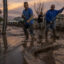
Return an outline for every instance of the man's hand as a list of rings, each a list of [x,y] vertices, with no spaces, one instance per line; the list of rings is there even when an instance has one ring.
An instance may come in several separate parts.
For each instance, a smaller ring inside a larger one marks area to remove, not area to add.
[[[33,18],[33,16],[31,16],[29,20],[27,20],[28,24]]]
[[[31,20],[27,20],[27,23],[31,22],[29,21]]]
[[[53,24],[53,22],[50,22],[50,24]]]
[[[63,8],[64,10],[64,7]]]

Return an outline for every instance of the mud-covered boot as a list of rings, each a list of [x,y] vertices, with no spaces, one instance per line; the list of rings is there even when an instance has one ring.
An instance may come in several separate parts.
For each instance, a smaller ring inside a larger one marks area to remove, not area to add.
[[[29,37],[30,36],[26,35],[24,42],[22,45],[25,47],[27,47],[27,44]]]

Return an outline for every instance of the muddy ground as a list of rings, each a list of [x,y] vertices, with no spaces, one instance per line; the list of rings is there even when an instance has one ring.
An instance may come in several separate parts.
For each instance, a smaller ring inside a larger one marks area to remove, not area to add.
[[[64,32],[60,31],[57,31],[57,35],[59,36],[59,39],[55,40],[57,41],[53,43],[46,43],[45,40],[45,36],[44,38],[45,34],[44,36],[45,31],[43,31],[42,36],[44,37],[41,39],[41,43],[43,44],[40,44],[38,43],[40,39],[39,38],[40,33],[39,30],[36,30],[34,31],[36,40],[32,43],[34,43],[34,46],[30,49],[29,50],[29,51],[25,49],[24,48],[22,45],[23,42],[22,42],[25,38],[23,30],[21,27],[16,27],[14,26],[10,27],[12,26],[8,26],[7,30],[7,34],[5,35],[1,35],[0,33],[0,50],[1,48],[0,55],[0,64],[28,64],[26,63],[31,64],[36,64],[34,63],[41,64],[64,64]],[[4,49],[5,51],[4,46],[4,42],[7,42],[8,50],[7,49],[6,53],[4,53]],[[36,52],[34,51],[35,49],[37,53],[36,54],[36,56],[32,55],[33,51]],[[31,39],[31,37],[28,42],[27,46],[29,46],[31,42],[30,43]],[[49,35],[50,37],[50,34]]]

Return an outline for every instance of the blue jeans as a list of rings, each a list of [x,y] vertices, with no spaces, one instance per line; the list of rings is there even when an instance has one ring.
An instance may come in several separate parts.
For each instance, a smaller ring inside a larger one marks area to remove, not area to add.
[[[55,33],[56,29],[55,31],[56,27],[56,24],[55,23],[49,24],[51,23],[46,23],[46,29],[45,36],[46,34],[45,38],[46,36],[46,42],[48,39],[48,33],[49,29],[52,29],[53,37],[55,42],[56,36],[56,31]]]
[[[24,29],[23,27],[25,35],[28,39],[29,36],[28,31],[29,29],[30,35],[34,35],[33,30],[33,24],[24,24]]]
[[[46,30],[53,29],[51,30],[56,29],[56,23],[55,22],[51,24],[50,23],[46,23]]]

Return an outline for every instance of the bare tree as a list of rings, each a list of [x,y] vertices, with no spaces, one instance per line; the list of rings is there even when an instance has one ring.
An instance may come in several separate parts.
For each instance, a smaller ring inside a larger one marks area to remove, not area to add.
[[[2,33],[5,34],[6,33],[7,23],[8,18],[7,20],[8,16],[8,11],[7,4],[7,0],[3,0],[3,15],[4,19],[3,24]]]
[[[40,12],[42,12],[43,14],[44,10],[44,3],[39,2],[39,3],[34,2],[34,9],[37,15],[39,15]]]
[[[43,29],[45,27],[45,19],[44,19],[45,18],[45,13],[44,13],[45,8],[44,8],[44,2],[41,2],[38,0],[38,2],[34,2],[34,7],[33,8],[34,8],[34,10],[36,12],[37,15],[37,17],[40,15],[41,12],[42,12],[42,20],[43,22],[42,22],[42,25],[41,28]],[[38,23],[37,22],[34,24],[34,27],[38,28]],[[41,32],[43,32],[41,31]],[[37,18],[36,18],[37,19]],[[38,21],[38,20],[37,21]]]

